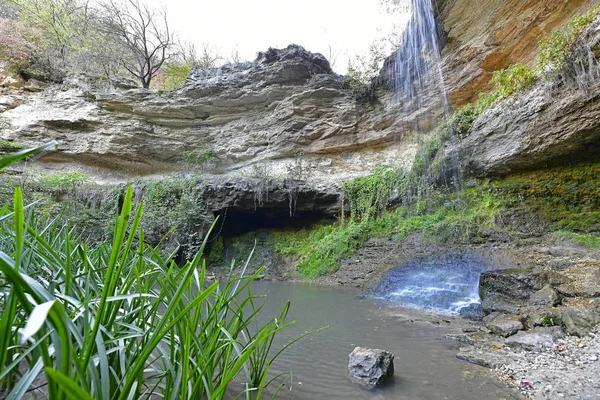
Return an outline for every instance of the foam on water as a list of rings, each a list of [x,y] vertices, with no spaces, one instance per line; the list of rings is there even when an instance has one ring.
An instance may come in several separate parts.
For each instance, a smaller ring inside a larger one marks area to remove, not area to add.
[[[398,303],[404,306],[433,310],[451,313],[457,313],[463,308],[471,305],[480,303],[479,292],[479,276],[487,268],[483,261],[472,255],[450,254],[449,255],[427,258],[414,259],[391,270],[385,275],[373,291],[373,296],[379,298]]]

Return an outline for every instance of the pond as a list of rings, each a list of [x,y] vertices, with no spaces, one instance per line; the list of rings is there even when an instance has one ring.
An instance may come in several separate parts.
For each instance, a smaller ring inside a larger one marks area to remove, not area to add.
[[[493,378],[490,370],[456,359],[459,344],[443,338],[449,332],[459,333],[466,322],[459,317],[404,308],[392,303],[362,296],[358,289],[343,287],[326,287],[295,283],[257,282],[253,290],[255,294],[268,294],[268,302],[263,314],[275,317],[285,301],[290,300],[292,305],[289,318],[297,321],[295,325],[281,332],[276,344],[286,343],[307,331],[327,326],[328,328],[305,338],[293,345],[280,356],[271,372],[291,371],[293,375],[289,383],[276,398],[289,399],[462,399],[519,399],[519,394],[508,389],[501,383]],[[370,391],[361,389],[349,381],[347,374],[348,355],[357,346],[385,349],[395,354],[395,377],[392,383],[384,387]]]

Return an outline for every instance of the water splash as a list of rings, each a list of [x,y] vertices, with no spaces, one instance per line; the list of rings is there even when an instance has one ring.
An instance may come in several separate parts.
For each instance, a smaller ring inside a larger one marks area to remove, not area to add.
[[[481,274],[486,268],[485,263],[472,255],[449,254],[442,257],[423,259],[414,259],[391,270],[384,276],[379,284],[373,289],[372,296],[378,298],[398,303],[404,306],[453,313],[459,313],[461,309],[480,302],[479,293],[479,279]]]

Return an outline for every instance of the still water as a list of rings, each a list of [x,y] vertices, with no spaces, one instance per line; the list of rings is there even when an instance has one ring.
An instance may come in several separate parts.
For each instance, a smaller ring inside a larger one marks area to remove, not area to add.
[[[275,347],[288,342],[305,332],[327,326],[328,328],[303,339],[284,352],[277,361],[271,372],[291,371],[294,375],[276,398],[301,400],[316,399],[501,399],[520,399],[519,395],[507,389],[492,377],[489,370],[460,360],[455,357],[458,347],[457,343],[444,339],[444,335],[450,332],[459,332],[462,322],[458,318],[445,315],[434,315],[421,311],[405,309],[393,304],[363,297],[358,289],[338,287],[324,287],[295,283],[257,282],[253,289],[254,294],[268,295],[268,301],[263,316],[276,317],[284,301],[291,300],[290,318],[297,321],[295,325],[280,333]],[[356,346],[379,348],[391,351],[395,356],[395,377],[392,383],[382,388],[371,391],[362,390],[350,382],[346,375],[349,354]]]

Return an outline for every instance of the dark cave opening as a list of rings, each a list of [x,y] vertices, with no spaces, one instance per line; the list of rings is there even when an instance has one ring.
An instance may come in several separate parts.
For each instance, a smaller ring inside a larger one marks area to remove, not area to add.
[[[213,231],[213,235],[219,235],[225,238],[240,236],[250,232],[257,231],[263,229],[300,229],[309,227],[317,222],[326,221],[334,222],[335,218],[319,210],[299,211],[290,216],[289,209],[271,209],[261,208],[253,210],[229,208],[213,213],[220,218]]]

